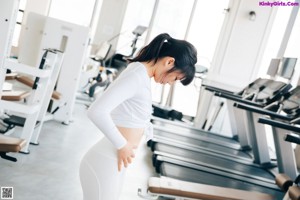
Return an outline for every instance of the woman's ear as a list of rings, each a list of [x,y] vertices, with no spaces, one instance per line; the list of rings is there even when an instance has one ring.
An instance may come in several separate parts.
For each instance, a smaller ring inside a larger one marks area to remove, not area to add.
[[[172,57],[166,57],[166,62],[165,63],[167,66],[172,68],[173,66],[174,68],[175,59]]]

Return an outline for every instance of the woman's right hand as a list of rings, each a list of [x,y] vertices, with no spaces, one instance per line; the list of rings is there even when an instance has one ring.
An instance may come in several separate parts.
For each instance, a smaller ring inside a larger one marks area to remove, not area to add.
[[[118,171],[122,171],[121,170],[123,164],[125,168],[132,162],[132,160],[135,156],[134,152],[133,150],[137,148],[137,146],[132,144],[128,142],[127,143],[124,147],[123,147],[117,151],[118,155]]]

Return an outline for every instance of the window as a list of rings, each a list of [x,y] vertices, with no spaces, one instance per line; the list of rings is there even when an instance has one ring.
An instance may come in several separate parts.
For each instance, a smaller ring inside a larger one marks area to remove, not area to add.
[[[300,53],[299,55],[300,50],[299,46],[300,42],[300,37],[299,39],[300,31],[300,12],[298,11],[297,17],[291,33],[286,50],[285,49],[284,57],[286,57],[297,58],[297,62],[295,68],[294,76],[293,76],[291,84],[294,86],[299,85],[300,67]]]
[[[132,51],[131,45],[134,38],[132,31],[139,25],[143,26],[148,27],[150,22],[154,6],[155,0],[142,0],[144,1],[136,0],[129,0],[128,3],[124,19],[122,26],[120,35],[118,39],[117,50],[117,52],[122,54],[125,55],[130,55]],[[138,39],[137,44],[137,48],[144,46],[147,33],[145,30],[145,33]],[[136,52],[138,51],[137,49]]]
[[[79,25],[85,26],[89,26],[90,25],[94,9],[95,4],[95,0],[52,0],[51,6],[50,7],[49,16],[58,19],[72,23]]]
[[[224,9],[228,8],[229,0],[217,2],[211,1],[198,0],[196,6],[190,29],[186,39],[194,45],[197,49],[198,56],[198,60],[197,64],[209,68],[214,55],[215,50],[223,23],[225,16]],[[195,79],[191,84],[187,86],[183,86],[181,83],[177,83],[175,88],[172,105],[173,108],[182,112],[187,115],[191,116],[195,116],[197,111],[198,102],[199,96],[199,91],[201,83],[201,79]]]
[[[194,3],[194,0],[185,0],[184,3],[180,0],[159,0],[157,9],[156,14],[154,17],[154,22],[150,35],[150,40],[151,40],[157,35],[164,32],[169,33],[172,37],[180,39],[184,39],[189,21],[191,12],[192,11],[192,7]]]
[[[258,76],[261,77],[265,75],[268,69],[270,62],[272,58],[277,58],[277,54],[279,50],[284,34],[286,25],[287,25],[290,15],[292,8],[291,6],[280,6],[276,7],[278,8],[275,19],[274,20],[273,26],[270,33],[264,53],[262,57],[261,66]]]
[[[19,10],[17,16],[16,24],[15,26],[14,33],[12,41],[12,46],[18,47],[16,46],[18,46],[18,42],[21,30],[21,27],[23,19],[24,12],[26,5],[27,0],[21,0],[19,6]]]

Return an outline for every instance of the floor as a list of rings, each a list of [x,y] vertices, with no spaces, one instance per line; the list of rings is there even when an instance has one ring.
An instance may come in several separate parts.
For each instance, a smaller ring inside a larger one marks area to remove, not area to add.
[[[38,146],[30,146],[30,155],[20,154],[9,154],[14,156],[19,160],[16,163],[0,159],[0,187],[13,187],[14,200],[82,200],[82,194],[78,172],[80,160],[86,151],[104,135],[90,122],[86,116],[86,107],[82,104],[75,104],[75,106],[72,123],[65,125],[55,121],[46,122],[43,127]],[[147,178],[155,174],[151,166],[151,159],[150,152],[145,143],[143,143],[140,153],[136,158],[134,163],[128,169],[127,177],[120,200],[139,200],[137,193],[139,187],[145,192],[147,187]]]

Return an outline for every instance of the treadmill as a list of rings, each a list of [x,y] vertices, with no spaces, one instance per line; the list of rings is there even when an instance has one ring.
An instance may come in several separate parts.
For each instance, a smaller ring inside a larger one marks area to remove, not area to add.
[[[211,171],[209,172],[200,170],[200,169],[197,170],[189,167],[185,167],[181,166],[168,162],[164,162],[160,167],[161,175],[180,180],[211,185],[223,187],[228,188],[232,188],[250,191],[256,191],[265,193],[270,194],[274,196],[276,200],[282,200],[284,196],[284,192],[282,192],[274,183],[273,188],[260,186],[252,183],[249,183],[243,180],[239,180],[231,178],[226,177],[227,172],[221,175],[216,173],[218,171]]]
[[[154,150],[154,160],[153,162],[158,172],[159,166],[163,161],[157,162],[155,156],[167,157],[175,159],[175,165],[177,160],[183,161],[191,163],[198,165],[205,166],[219,170],[234,174],[236,174],[258,180],[267,181],[261,178],[263,177],[273,181],[273,176],[269,175],[267,170],[258,165],[252,164],[252,166],[245,162],[238,159],[228,159],[228,157],[224,158],[223,154],[210,153],[206,152],[195,151],[191,149],[186,149],[175,147],[169,144],[164,143],[156,143]],[[283,111],[287,112],[291,115],[288,117],[276,114],[277,118],[281,118],[288,120],[290,119],[300,112],[298,108],[300,107],[300,86],[298,86],[283,97],[284,99],[273,104],[273,106],[268,106],[269,109],[274,110],[273,107],[282,108]],[[261,112],[268,113],[272,111],[270,111],[254,107],[254,106],[248,107],[253,108],[258,110]],[[278,161],[281,167],[282,157],[278,156]],[[286,172],[280,168],[279,171],[282,172]],[[296,103],[298,99],[298,105]],[[274,113],[274,111],[271,112]]]
[[[290,121],[294,120],[293,122],[297,121],[296,118],[300,116],[300,86],[298,86],[285,95],[284,100],[282,101],[268,106],[267,109],[263,109],[255,107],[240,103],[235,104],[236,107],[256,114],[259,122],[261,115],[269,116],[272,119],[283,121]],[[279,128],[273,128],[273,134],[274,142],[276,150],[276,154],[278,163],[278,169],[280,173],[284,173],[288,174],[292,178],[296,178],[298,173],[294,158],[286,155],[293,154],[293,148],[291,144],[286,142],[282,139],[282,135],[285,131]],[[255,143],[259,144],[259,143],[265,135],[261,134],[257,134],[253,133],[255,134],[250,135],[251,139],[256,142]]]
[[[227,108],[229,112],[233,117],[235,119],[236,123],[232,123],[234,120],[231,120],[231,125],[235,128],[241,146],[253,145],[251,141],[248,136],[254,131],[253,128],[254,125],[245,123],[245,119],[252,121],[257,121],[257,116],[239,109],[234,109],[232,105]],[[271,77],[275,80],[275,79],[279,78],[283,81],[289,83],[294,73],[295,66],[297,61],[297,58],[284,57],[280,59],[272,59],[267,73]],[[209,86],[205,88],[211,91],[214,91],[214,95],[225,98],[231,105],[235,102],[240,102],[243,100],[249,100],[247,99],[242,99],[221,90],[214,90],[216,89]],[[263,104],[267,102],[265,101],[270,101],[266,104],[270,104],[272,101],[272,99],[268,99],[268,96],[274,92],[270,89],[275,86],[270,86],[272,87],[264,88],[259,94],[259,96],[254,96],[251,98],[257,99],[253,105],[254,106],[261,106],[255,103],[260,102],[258,103]],[[260,152],[259,150],[252,146],[252,149],[254,154],[254,158],[256,163],[262,163],[269,162],[270,160],[269,156],[265,154]],[[251,105],[251,102],[246,101],[246,104]],[[246,129],[243,127],[248,126],[250,126]],[[259,132],[264,131],[262,128]],[[266,148],[263,152],[268,150]]]
[[[274,183],[274,177],[265,170],[253,167],[237,164],[232,161],[227,161],[216,155],[214,157],[172,147],[161,144],[157,144],[156,151],[160,151],[164,153],[154,152],[153,161],[157,172],[162,175],[182,180],[214,185],[218,186],[227,187],[225,186],[246,190],[253,190],[270,194],[282,197],[283,193],[279,191],[277,187]],[[300,115],[300,85],[285,95],[283,100],[268,107],[271,111],[261,109],[253,106],[245,105],[244,106],[255,109],[268,114],[273,113],[272,117],[276,116],[277,119],[284,120],[290,120]],[[274,107],[279,108],[288,113],[286,116],[278,114],[274,111]],[[294,130],[300,132],[300,128]],[[299,118],[294,121],[300,122]],[[291,164],[295,166],[295,162]],[[290,177],[295,178],[295,175]]]
[[[224,160],[221,154],[218,158],[216,154],[210,156],[217,160],[208,162],[209,154],[203,154],[195,159],[191,159],[198,154],[198,152],[191,156],[187,156],[189,151],[182,151],[177,154],[174,154],[177,148],[158,143],[159,145],[155,153],[157,153],[153,158],[153,163],[156,167],[156,170],[163,176],[167,176],[187,181],[191,181],[220,186],[225,187],[230,187],[247,190],[255,190],[272,194],[281,200],[284,194],[279,190],[272,179],[274,177],[268,172],[263,173],[263,170],[259,170],[265,177],[259,174],[252,176],[255,170],[242,165],[237,165],[236,170],[243,169],[238,172],[234,173],[229,172],[228,168],[233,168],[231,163]],[[248,101],[250,105],[254,105],[262,108],[267,101],[273,102],[276,99],[266,98],[264,94],[275,94],[272,92],[270,93],[270,89],[264,87],[261,87],[259,92],[266,90],[262,94],[261,106],[258,102],[253,102],[247,99],[239,98],[241,100]],[[279,98],[292,86],[287,83],[288,87],[276,96]],[[215,163],[227,163],[228,165],[222,169]],[[234,98],[234,94],[229,92],[223,91],[223,93]],[[250,170],[246,174],[242,176],[239,172],[246,170]],[[270,88],[274,89],[279,82],[278,81]],[[253,97],[258,98],[257,94]],[[200,157],[204,157],[200,161]],[[217,165],[214,167],[211,165]],[[189,146],[191,146],[189,142]]]
[[[281,59],[277,58],[271,60],[267,73],[270,77],[269,79],[274,80],[279,79],[288,83],[289,83],[293,75],[295,67],[297,60],[297,58],[282,57]],[[258,85],[256,88],[258,91],[265,90],[261,92],[259,97],[254,95],[258,93],[258,92],[248,95],[243,95],[241,98],[234,93],[223,90],[209,85],[205,85],[205,90],[213,92],[217,96],[224,97],[229,105],[233,105],[233,101],[237,101],[242,99],[247,100],[251,99],[254,102],[254,99],[257,99],[255,101],[263,104],[266,100],[271,102],[271,99],[266,98],[272,91],[263,87],[267,84],[262,82],[268,80],[268,79],[261,79],[262,85]],[[237,109],[233,110],[233,106],[228,106],[228,110],[231,118],[236,120],[230,120],[233,129],[233,133],[237,136],[241,146],[251,146],[251,141],[247,138],[249,128],[245,129],[249,124],[245,123],[245,118],[249,118],[247,112],[241,111]],[[268,162],[269,158],[261,157],[264,155],[255,155],[255,162],[260,163]],[[257,149],[253,149],[254,153],[257,153]],[[255,102],[253,106],[259,106]],[[251,101],[246,103],[251,104]],[[255,80],[253,83],[255,84]],[[251,86],[251,84],[248,85]]]
[[[156,120],[155,118],[151,120],[154,125],[154,136],[153,141],[149,142],[149,146],[155,151],[156,143],[162,143],[179,147],[187,149],[194,147],[194,149],[200,149],[199,152],[212,152],[216,154],[224,155],[224,157],[232,157],[232,156],[236,159],[242,158],[248,160],[248,165],[254,161],[251,156],[251,152],[245,150],[239,145],[237,141],[214,134],[211,134],[211,132],[180,126],[173,122],[168,120]],[[240,95],[240,99],[253,105],[257,105],[260,107],[276,100],[292,86],[282,82],[270,80],[260,79],[256,79],[258,80],[250,84],[252,86],[249,86],[251,93],[258,88],[261,91],[254,95],[258,97],[260,93],[268,89],[274,91],[268,96],[262,98],[264,99],[263,103],[257,103],[250,100],[244,100]],[[275,167],[272,164],[266,163],[266,166]],[[234,94],[230,94],[230,97],[233,96],[235,97],[239,95]],[[250,97],[250,93],[244,92],[243,93]],[[260,86],[259,84],[265,84],[264,86]],[[230,93],[225,93],[228,95]]]
[[[259,116],[251,112],[243,110],[238,109],[234,109],[234,104],[241,103],[255,107],[260,108],[266,107],[281,99],[289,90],[292,87],[291,84],[278,81],[269,82],[267,86],[255,95],[255,101],[250,101],[246,99],[238,98],[234,95],[220,92],[216,92],[215,95],[226,99],[230,101],[232,105],[232,111],[235,117],[233,118],[239,123],[236,123],[238,130],[238,134],[239,142],[244,145],[246,144],[251,146],[252,151],[254,160],[252,162],[263,165],[268,165],[273,166],[272,161],[270,157],[267,143],[266,138],[261,137],[260,140],[251,140],[250,136],[259,134],[262,136],[266,134],[260,134],[266,131],[260,124],[256,123]]]

